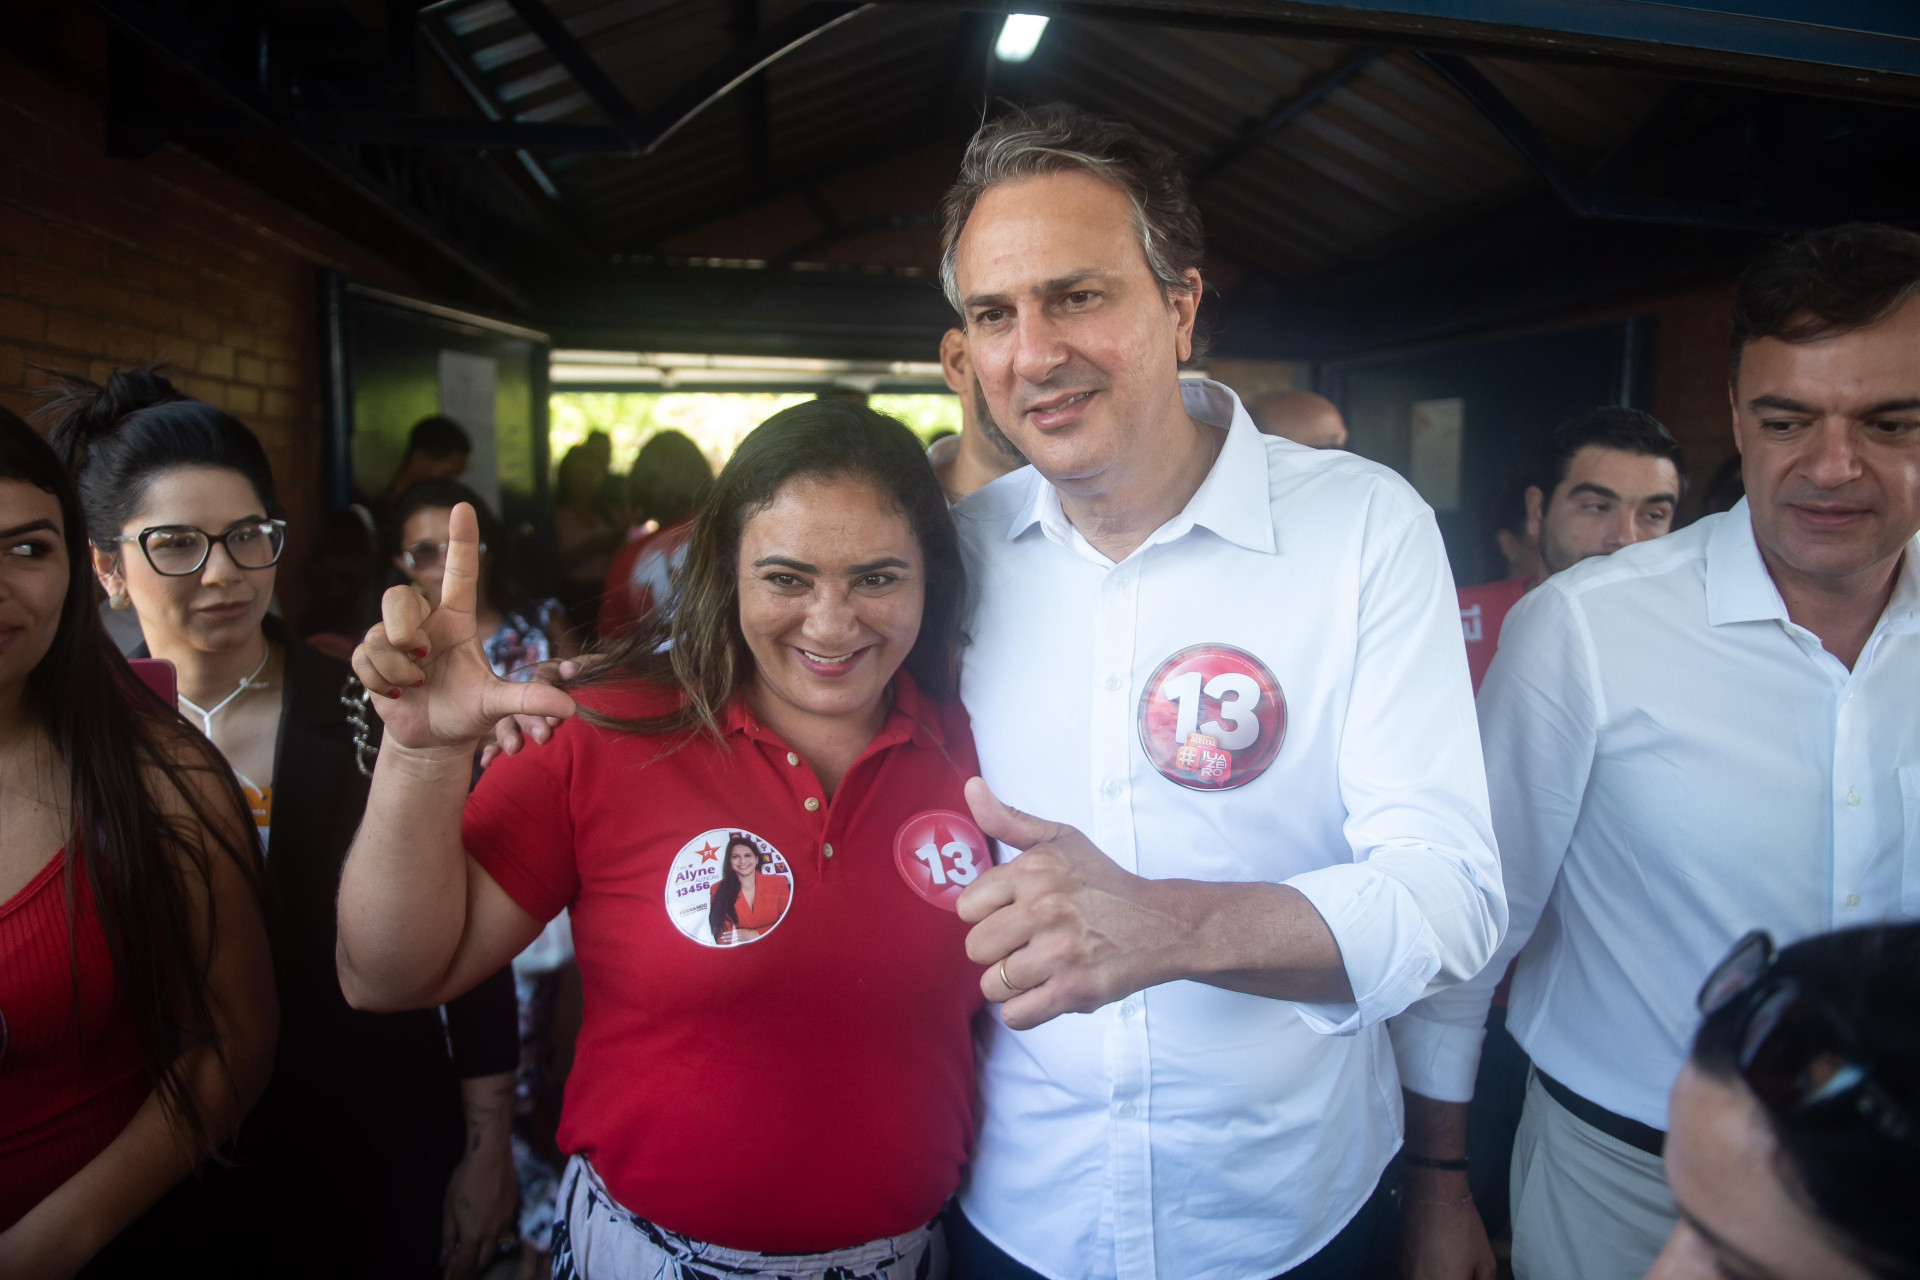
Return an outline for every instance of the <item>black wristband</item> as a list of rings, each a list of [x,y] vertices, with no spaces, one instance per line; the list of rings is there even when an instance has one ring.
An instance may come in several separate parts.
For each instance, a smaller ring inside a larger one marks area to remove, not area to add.
[[[1466,1158],[1450,1159],[1433,1158],[1409,1153],[1403,1153],[1403,1161],[1408,1165],[1415,1167],[1454,1172],[1467,1172],[1470,1163]]]

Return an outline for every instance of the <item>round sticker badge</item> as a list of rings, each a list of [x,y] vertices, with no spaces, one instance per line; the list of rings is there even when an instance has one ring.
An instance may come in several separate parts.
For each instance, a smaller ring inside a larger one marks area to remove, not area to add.
[[[910,888],[929,903],[949,911],[956,911],[959,896],[993,861],[991,843],[969,817],[949,810],[933,810],[916,814],[904,823],[895,836],[895,862],[900,875]]]
[[[1276,758],[1287,729],[1285,699],[1277,679],[1259,658],[1237,647],[1221,644],[1197,644],[1177,651],[1156,669],[1143,691],[1139,711],[1139,736],[1144,752],[1158,771],[1172,782],[1195,790],[1226,790],[1247,784],[1264,772]]]
[[[670,919],[683,935],[706,947],[731,947],[745,945],[765,937],[781,923],[790,907],[793,895],[793,875],[784,856],[763,838],[744,830],[723,827],[706,831],[690,839],[674,857],[667,878],[665,901]]]

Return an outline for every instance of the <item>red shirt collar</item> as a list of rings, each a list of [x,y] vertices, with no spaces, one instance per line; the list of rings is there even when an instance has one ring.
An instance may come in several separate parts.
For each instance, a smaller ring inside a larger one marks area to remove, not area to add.
[[[918,745],[944,748],[946,744],[936,704],[919,690],[917,684],[902,666],[890,682],[893,702],[888,718],[863,755],[903,742],[912,741]],[[743,696],[736,696],[728,705],[721,718],[722,731],[728,736],[740,734],[787,749],[789,745],[754,715]]]

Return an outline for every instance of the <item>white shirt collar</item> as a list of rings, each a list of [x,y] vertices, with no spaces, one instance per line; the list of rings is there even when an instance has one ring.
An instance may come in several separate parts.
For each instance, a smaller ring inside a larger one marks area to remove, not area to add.
[[[1202,484],[1180,513],[1143,541],[1142,547],[1177,540],[1197,525],[1250,550],[1269,553],[1277,551],[1265,442],[1235,393],[1224,384],[1204,379],[1181,380],[1182,407],[1195,420],[1227,430],[1226,442]],[[1078,535],[1065,515],[1056,488],[1035,471],[1032,478],[1034,491],[1031,502],[1009,523],[1007,538],[1014,541],[1037,524],[1054,541],[1071,547]]]
[[[1712,625],[1771,620],[1790,621],[1784,601],[1761,556],[1753,529],[1748,499],[1742,498],[1713,531],[1708,544],[1706,569],[1708,622]],[[1908,543],[1883,620],[1903,627],[1920,619],[1920,534]]]

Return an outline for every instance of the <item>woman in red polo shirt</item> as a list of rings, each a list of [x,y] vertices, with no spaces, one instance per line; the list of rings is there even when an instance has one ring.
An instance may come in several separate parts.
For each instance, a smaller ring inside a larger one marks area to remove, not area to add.
[[[987,842],[965,816],[962,785],[977,767],[965,716],[953,694],[964,575],[943,495],[912,434],[861,406],[821,400],[776,414],[741,445],[697,520],[673,616],[613,648],[593,679],[573,691],[495,680],[475,642],[471,605],[477,553],[472,512],[456,508],[441,606],[431,612],[415,592],[394,592],[354,663],[388,723],[370,805],[341,883],[339,973],[350,1001],[379,1009],[439,1004],[506,961],[564,907],[571,913],[586,1002],[559,1138],[572,1159],[562,1185],[555,1276],[679,1275],[681,1266],[790,1276],[907,1277],[940,1272],[933,1219],[958,1184],[973,1130],[970,1020],[983,999],[950,898],[990,860]],[[545,747],[496,761],[462,811],[473,744],[507,714],[568,717]]]

